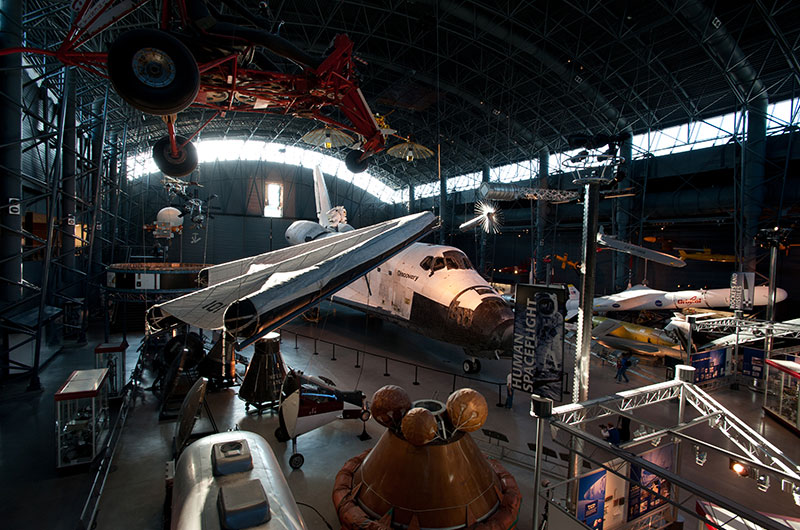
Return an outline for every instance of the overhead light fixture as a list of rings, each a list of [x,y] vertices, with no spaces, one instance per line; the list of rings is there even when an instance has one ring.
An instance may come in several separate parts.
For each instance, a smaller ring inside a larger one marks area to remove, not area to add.
[[[699,446],[695,445],[694,447],[695,451],[695,461],[697,465],[702,467],[706,463],[708,455],[706,451],[701,449]]]
[[[347,133],[341,130],[325,126],[320,128],[315,129],[305,134],[301,139],[303,142],[319,147],[323,147],[327,149],[341,147],[347,147],[353,145],[355,142],[354,138]]]
[[[759,473],[757,480],[757,486],[759,490],[763,492],[767,492],[770,486],[770,478],[768,474]]]
[[[734,459],[730,459],[729,464],[729,468],[735,473],[741,477],[746,477],[749,475],[749,471],[748,467],[744,464]]]
[[[432,157],[434,153],[432,150],[420,144],[408,140],[405,142],[397,144],[391,147],[386,151],[388,155],[410,162],[420,159],[424,159]]]
[[[651,444],[655,447],[657,447],[661,442],[662,437],[660,436],[657,437],[651,440]]]

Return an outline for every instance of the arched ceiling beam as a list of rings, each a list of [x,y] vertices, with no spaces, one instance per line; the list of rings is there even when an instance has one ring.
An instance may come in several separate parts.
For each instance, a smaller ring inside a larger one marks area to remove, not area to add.
[[[532,58],[538,61],[556,74],[565,83],[575,88],[589,102],[597,109],[609,125],[609,132],[617,132],[629,128],[628,122],[621,114],[598,90],[585,80],[575,78],[570,70],[557,59],[533,43],[522,37],[495,23],[487,17],[449,0],[425,0],[432,4],[439,3],[442,14],[453,16],[465,23],[473,25],[516,48],[526,53]]]
[[[721,20],[700,0],[681,0],[681,2],[660,0],[661,4],[692,34],[696,36],[701,46],[711,59],[720,69],[741,103],[747,103],[753,100],[767,98],[767,91],[758,74],[736,41],[727,30]]]

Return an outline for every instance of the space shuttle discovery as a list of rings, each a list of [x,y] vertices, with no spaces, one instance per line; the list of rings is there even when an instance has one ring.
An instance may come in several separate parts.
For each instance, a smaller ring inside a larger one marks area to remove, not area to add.
[[[413,243],[334,295],[333,301],[413,330],[429,337],[463,347],[467,356],[462,365],[465,372],[472,373],[480,370],[479,357],[494,358],[498,350],[510,351],[513,339],[513,310],[473,267],[466,255],[455,247],[422,243]],[[349,229],[341,207],[331,208],[322,174],[316,167],[314,173],[316,194],[324,196],[316,198],[319,223],[308,221],[296,221],[286,230],[286,239],[291,244],[301,244],[307,241],[323,241]]]
[[[730,288],[673,291],[671,292],[653,289],[643,285],[636,285],[618,293],[594,298],[593,305],[593,310],[599,313],[604,313],[612,311],[625,311],[681,309],[691,307],[714,308],[727,308],[730,304]],[[752,303],[756,306],[763,306],[767,304],[769,290],[767,286],[756,286]],[[567,319],[577,314],[579,303],[578,299],[569,299],[567,303]],[[787,292],[779,288],[776,292],[776,301],[780,302],[787,298]]]
[[[248,258],[210,267],[201,271],[200,278],[205,288],[151,307],[147,317],[149,327],[158,330],[182,322],[204,329],[225,329],[241,340],[237,347],[242,348],[364,274],[429,231],[434,224],[434,216],[428,211],[377,224]]]

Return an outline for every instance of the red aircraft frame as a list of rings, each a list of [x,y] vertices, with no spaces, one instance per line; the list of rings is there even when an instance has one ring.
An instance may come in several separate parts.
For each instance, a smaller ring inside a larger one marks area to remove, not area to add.
[[[59,47],[54,50],[23,47],[0,50],[0,55],[25,52],[54,57],[63,63],[109,79],[119,95],[135,108],[149,114],[161,115],[167,126],[167,135],[155,144],[153,155],[159,169],[169,176],[185,176],[196,168],[197,156],[191,140],[216,117],[223,116],[230,111],[289,115],[313,119],[356,134],[361,144],[346,156],[347,169],[356,172],[365,170],[368,157],[384,148],[385,137],[357,84],[352,42],[345,34],[335,37],[333,50],[317,68],[305,67],[299,75],[244,67],[257,45],[242,38],[192,32],[184,0],[161,0],[159,29],[135,29],[122,34],[111,46],[108,53],[81,51],[81,47],[104,30],[151,0],[73,0],[71,6],[75,14],[72,25]],[[187,107],[210,109],[215,113],[187,137],[176,135],[176,114]],[[337,107],[350,123],[344,123],[324,114],[323,109]],[[215,38],[226,43],[227,47],[214,43]]]

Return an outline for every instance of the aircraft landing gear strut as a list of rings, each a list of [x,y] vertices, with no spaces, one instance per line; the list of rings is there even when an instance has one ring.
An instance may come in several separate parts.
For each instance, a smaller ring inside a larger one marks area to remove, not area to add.
[[[472,357],[474,358],[465,359],[462,365],[463,371],[467,374],[472,374],[480,372],[481,368],[481,364],[479,359]]]
[[[289,459],[289,464],[291,468],[295,470],[301,468],[304,462],[304,458],[303,455],[297,452],[297,443],[296,438],[292,438],[292,453]]]

